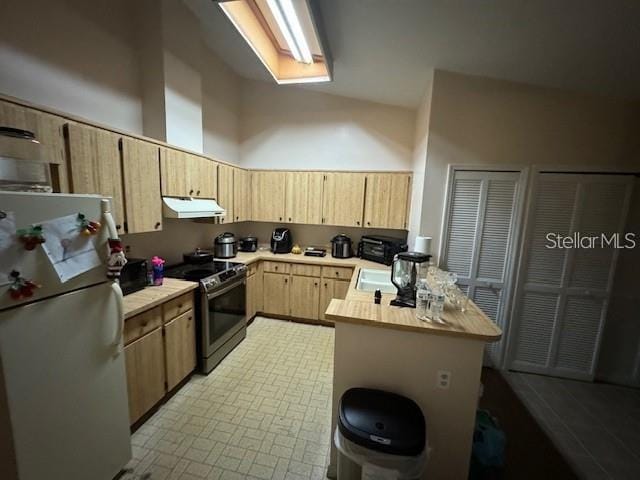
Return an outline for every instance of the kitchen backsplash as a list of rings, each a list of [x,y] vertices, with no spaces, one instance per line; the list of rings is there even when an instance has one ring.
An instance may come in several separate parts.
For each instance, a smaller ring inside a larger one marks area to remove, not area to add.
[[[344,233],[352,239],[355,253],[359,241],[362,235],[386,235],[406,240],[408,233],[404,230],[369,229],[318,225],[282,224],[259,222],[246,222],[218,225],[187,220],[165,218],[162,232],[123,235],[123,243],[127,249],[127,256],[134,258],[150,258],[154,255],[158,255],[166,260],[169,265],[181,262],[183,253],[192,251],[197,247],[204,249],[212,249],[214,237],[223,232],[232,232],[239,238],[250,234],[258,237],[259,246],[269,245],[272,231],[277,227],[284,226],[291,230],[294,244],[298,244],[303,248],[309,246],[326,247],[330,256],[330,241],[337,234]]]

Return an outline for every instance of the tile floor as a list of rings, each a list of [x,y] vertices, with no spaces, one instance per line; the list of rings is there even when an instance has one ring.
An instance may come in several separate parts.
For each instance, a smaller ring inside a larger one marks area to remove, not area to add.
[[[248,329],[247,338],[208,376],[196,375],[132,436],[134,458],[129,466],[131,470],[123,479],[181,479],[185,480],[206,479],[233,480],[247,478],[266,480],[319,480],[325,477],[329,454],[334,330],[326,327],[300,324],[258,317]]]
[[[589,383],[515,372],[505,372],[505,376],[515,391],[549,435],[551,439],[584,479],[640,479],[640,390],[605,384]]]

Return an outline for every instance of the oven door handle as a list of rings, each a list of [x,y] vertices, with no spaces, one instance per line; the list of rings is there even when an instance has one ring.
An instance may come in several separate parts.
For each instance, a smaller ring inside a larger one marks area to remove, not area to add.
[[[208,300],[218,297],[226,293],[232,289],[238,287],[236,286],[245,285],[246,283],[246,278],[241,281],[236,282],[220,290],[217,290],[206,295]]]

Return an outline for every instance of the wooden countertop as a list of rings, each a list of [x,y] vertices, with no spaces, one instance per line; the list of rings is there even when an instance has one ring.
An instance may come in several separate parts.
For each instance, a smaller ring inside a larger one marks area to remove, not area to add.
[[[331,266],[338,266],[354,268],[356,267],[380,269],[389,269],[390,267],[377,263],[354,257],[346,259],[340,259],[331,257],[330,252],[324,257],[320,257],[306,256],[302,254],[274,254],[267,250],[263,251],[259,251],[253,252],[238,252],[236,257],[226,260],[243,263],[247,265],[261,260],[274,261],[279,261],[291,263],[300,263]]]
[[[390,306],[390,301],[395,298],[396,294],[382,294],[381,306],[373,303],[373,293],[356,289],[357,281],[362,267],[357,267],[354,272],[348,292],[344,300],[333,299],[325,313],[325,317],[336,322],[352,323],[421,333],[462,337],[490,342],[500,340],[502,333],[501,329],[474,303],[470,300],[468,304],[468,309],[464,312],[457,309],[447,301],[442,316],[442,322],[426,321],[419,320],[415,316],[415,309]],[[390,267],[378,264],[378,268],[382,267],[390,271]]]
[[[328,255],[324,257],[314,257],[290,254],[274,254],[268,251],[259,251],[255,252],[241,252],[232,260],[247,264],[262,260],[350,267],[355,268],[345,300],[332,300],[325,314],[326,318],[338,322],[360,324],[430,334],[454,336],[490,342],[500,340],[502,333],[501,329],[476,305],[470,300],[466,311],[462,312],[447,302],[442,317],[443,323],[417,320],[414,309],[390,306],[390,301],[395,298],[396,294],[382,294],[381,306],[373,304],[373,293],[359,290],[356,287],[361,268],[386,270],[390,273],[391,267],[355,257],[347,259],[337,259]]]
[[[165,302],[197,288],[199,284],[192,282],[170,278],[164,278],[162,286],[149,286],[140,291],[124,296],[124,312],[125,320]]]

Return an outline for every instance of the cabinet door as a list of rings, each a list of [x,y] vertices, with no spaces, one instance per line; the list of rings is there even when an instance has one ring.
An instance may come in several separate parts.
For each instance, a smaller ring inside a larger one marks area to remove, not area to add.
[[[182,197],[186,197],[190,196],[188,185],[188,165],[186,154],[180,151],[168,148],[160,148],[160,155],[161,183],[161,191],[163,196]]]
[[[68,124],[69,170],[71,192],[81,194],[98,194],[112,197],[112,210],[118,232],[124,233],[123,227],[125,219],[123,197],[121,161],[119,147],[120,136],[108,131],[78,124]]]
[[[18,158],[33,160],[35,151],[40,159],[48,163],[64,164],[65,160],[64,150],[65,148],[63,130],[66,120],[60,117],[17,105],[9,102],[0,101],[0,127],[7,127],[16,128],[32,132],[40,143],[39,145],[28,142],[23,142],[23,150],[13,150],[2,153]],[[22,148],[18,142],[18,148]]]
[[[126,233],[136,233],[156,231],[162,230],[162,203],[160,191],[160,174],[159,147],[154,144],[131,138],[125,137],[122,140],[122,164],[124,184],[124,194],[126,210]]]
[[[231,223],[235,221],[234,204],[234,172],[235,168],[225,165],[220,164],[218,167],[218,195],[217,200],[220,206],[224,208],[226,212],[226,216],[220,219],[221,223]]]
[[[257,221],[280,222],[284,221],[285,187],[285,172],[265,171],[255,171],[251,173],[252,183],[252,220]]]
[[[348,226],[353,226],[358,227],[362,226],[364,205],[365,189],[365,181],[366,175],[363,173],[326,173],[324,177],[323,202],[323,210],[322,223],[327,225]]]
[[[196,363],[195,324],[193,310],[190,310],[172,320],[165,324],[165,347],[167,382],[167,390],[171,390],[195,369]]]
[[[332,299],[345,299],[349,288],[350,281],[344,280],[322,279],[321,284],[319,304],[319,318],[326,321],[325,312]]]
[[[165,367],[163,349],[162,329],[159,328],[128,345],[124,348],[128,393],[130,420],[130,424],[134,423],[164,397],[165,389]]]
[[[285,221],[292,223],[313,224],[320,224],[322,217],[322,202],[323,180],[324,174],[317,172],[286,172],[285,216]]]
[[[188,172],[190,191],[193,191],[192,196],[202,198],[208,198],[213,199],[217,198],[217,163],[202,157],[194,155],[188,155]]]
[[[290,309],[289,296],[289,275],[265,272],[263,275],[264,280],[263,287],[263,311],[266,313],[282,315],[289,315]]]
[[[320,291],[320,278],[297,276],[291,276],[290,297],[290,315],[294,317],[317,320],[318,318]]]
[[[242,169],[234,168],[233,190],[234,200],[234,208],[235,220],[236,222],[247,221],[251,219],[251,175],[249,171]]]
[[[411,174],[385,173],[367,174],[364,217],[364,227],[381,228],[406,229],[407,225],[409,195]]]

